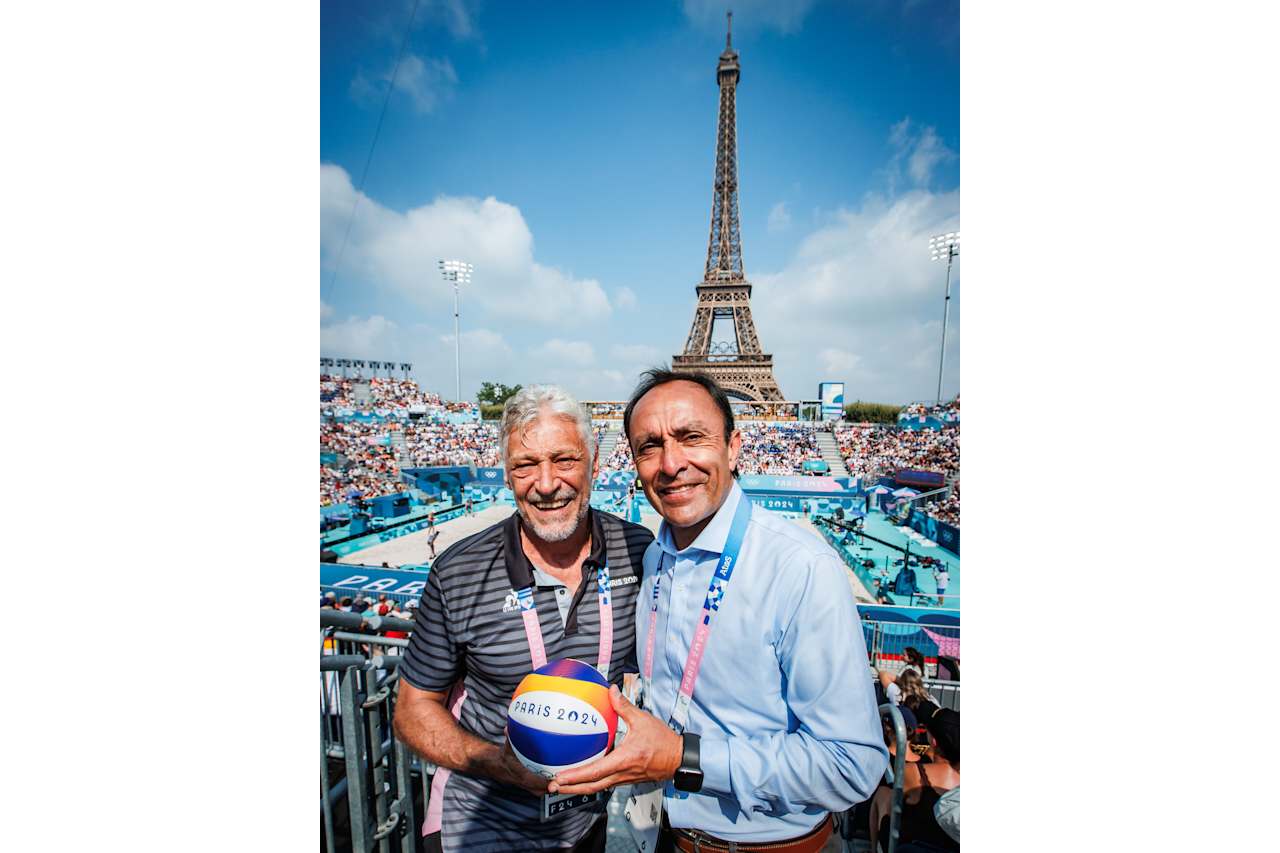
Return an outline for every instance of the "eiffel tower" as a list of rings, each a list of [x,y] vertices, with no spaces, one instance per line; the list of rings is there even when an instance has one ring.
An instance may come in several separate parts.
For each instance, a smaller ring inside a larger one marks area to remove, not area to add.
[[[700,372],[710,375],[731,397],[756,401],[780,401],[784,399],[773,374],[771,354],[763,354],[751,315],[750,298],[752,288],[743,271],[739,225],[736,130],[736,88],[740,75],[738,55],[731,45],[731,11],[725,51],[720,55],[717,76],[720,93],[715,174],[708,250],[703,281],[696,287],[698,300],[692,325],[683,353],[672,358],[672,369],[677,372]],[[732,339],[712,340],[726,326],[732,326]]]

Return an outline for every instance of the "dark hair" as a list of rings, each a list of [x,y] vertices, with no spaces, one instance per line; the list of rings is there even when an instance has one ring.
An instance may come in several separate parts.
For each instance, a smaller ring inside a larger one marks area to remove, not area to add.
[[[926,672],[925,663],[923,656],[918,650],[913,647],[908,646],[904,648],[904,656],[906,657],[908,664],[917,666],[923,676]]]
[[[925,721],[926,727],[936,742],[938,751],[949,763],[958,768],[960,764],[960,721],[958,713],[949,709],[937,709]]]
[[[734,430],[734,417],[729,398],[712,377],[700,372],[677,372],[665,367],[654,367],[642,373],[640,382],[633,392],[624,411],[623,420],[624,433],[630,441],[630,421],[634,409],[642,397],[655,388],[674,381],[687,381],[699,385],[709,394],[721,413],[724,423],[724,436],[726,443]]]

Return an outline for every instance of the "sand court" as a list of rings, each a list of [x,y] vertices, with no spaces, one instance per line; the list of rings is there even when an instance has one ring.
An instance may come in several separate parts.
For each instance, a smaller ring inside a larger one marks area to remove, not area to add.
[[[393,568],[403,565],[421,565],[430,562],[430,550],[427,543],[428,531],[422,530],[347,555],[339,559],[340,564],[378,566],[385,562]],[[436,554],[441,554],[455,543],[509,517],[514,511],[514,506],[501,504],[480,509],[473,517],[462,516],[438,525],[439,535],[436,541]],[[864,603],[870,603],[875,599],[852,572],[847,572],[850,588],[856,599]],[[656,513],[646,512],[641,514],[641,524],[656,535],[662,519]],[[798,517],[790,520],[821,541],[822,535],[807,518]]]

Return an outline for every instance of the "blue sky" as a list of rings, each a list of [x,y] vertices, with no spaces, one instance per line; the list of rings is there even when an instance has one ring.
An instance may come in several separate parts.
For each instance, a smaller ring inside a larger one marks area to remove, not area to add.
[[[452,291],[439,280],[435,259],[458,256],[476,265],[475,280],[462,299],[462,393],[473,396],[481,381],[559,382],[584,399],[625,399],[639,371],[680,351],[689,329],[706,252],[717,110],[716,60],[724,45],[724,8],[734,7],[734,41],[743,69],[737,100],[743,253],[757,329],[788,399],[814,399],[820,380],[845,381],[847,397],[899,403],[935,394],[945,269],[927,256],[929,235],[959,228],[959,23],[957,2],[831,2],[509,3],[421,0],[360,197],[356,193],[413,1],[359,2],[322,2],[320,58],[321,344],[325,355],[413,361],[419,382],[453,396]],[[959,391],[960,264],[954,268],[944,395]]]

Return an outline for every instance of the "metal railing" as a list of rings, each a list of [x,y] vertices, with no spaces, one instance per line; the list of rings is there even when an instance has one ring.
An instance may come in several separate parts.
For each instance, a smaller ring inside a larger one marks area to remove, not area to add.
[[[321,609],[320,714],[321,809],[326,853],[348,848],[353,853],[408,853],[417,849],[419,813],[414,794],[422,787],[421,810],[427,807],[426,782],[436,767],[416,756],[395,737],[392,727],[401,650],[408,646],[409,639],[384,636],[386,631],[412,632],[414,623],[389,617],[363,618],[358,614]],[[896,850],[902,801],[902,772],[907,736],[900,712],[892,705],[882,705],[880,715],[892,720],[896,741],[896,759],[886,771],[885,781],[894,787],[888,842],[890,853]],[[941,707],[959,711],[959,682],[926,679],[925,685]],[[872,632],[878,640],[870,645],[874,660],[894,646],[891,634]],[[349,848],[343,831],[341,846],[335,817],[344,802],[349,820]],[[907,623],[876,623],[902,627]]]
[[[885,656],[897,660],[903,656],[907,647],[913,647],[920,651],[925,658],[950,657],[960,660],[960,625],[940,625],[910,621],[882,621],[871,619],[863,619],[864,634],[868,637],[867,647],[873,662]]]
[[[412,593],[398,593],[387,590],[363,590],[359,588],[347,586],[341,587],[331,585],[319,584],[320,593],[333,592],[339,601],[345,598],[354,598],[358,597],[373,598],[385,593],[388,599],[392,600],[401,605],[418,601],[422,594],[420,590]],[[345,564],[351,566],[352,570],[358,570],[361,566],[354,564]]]
[[[413,623],[386,617],[361,618],[358,614],[321,610],[320,698],[321,808],[326,851],[333,853],[339,848],[334,811],[345,798],[349,820],[350,850],[354,853],[405,853],[415,850],[416,835],[415,784],[435,768],[419,760],[393,735],[392,726],[401,649],[408,644],[408,640],[378,635],[385,630],[410,631]]]
[[[891,787],[891,798],[887,844],[888,853],[896,853],[899,838],[904,796],[903,788],[906,751],[910,748],[904,720],[899,710],[891,704],[879,705],[879,714],[882,720],[888,720],[894,732],[894,750],[884,774],[884,783]],[[856,812],[856,807],[843,813],[841,820],[845,825],[842,830],[845,851],[850,851],[870,849],[871,853],[879,853],[875,847],[867,848],[864,842],[855,842],[855,826],[851,825]]]

